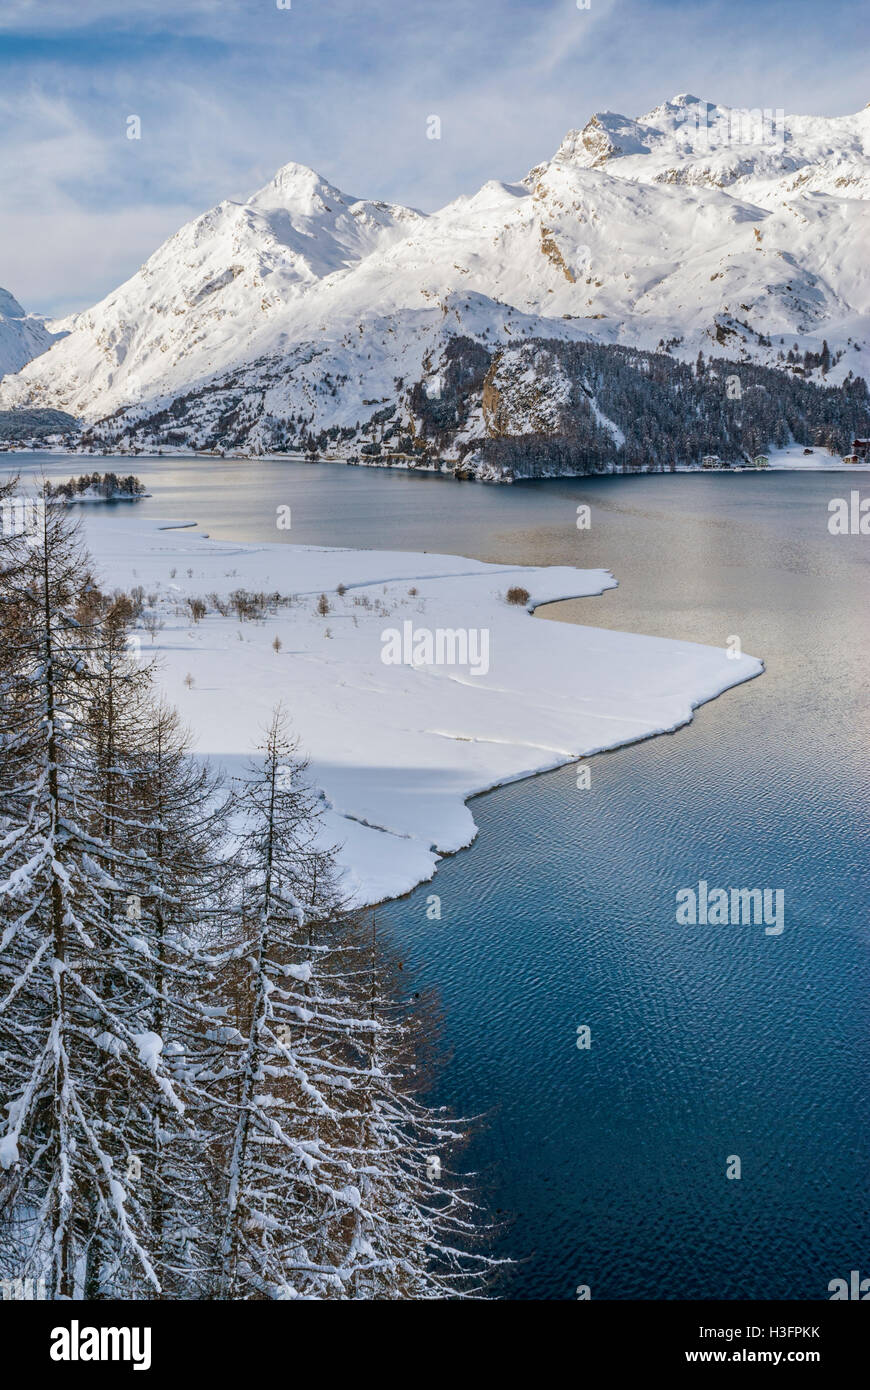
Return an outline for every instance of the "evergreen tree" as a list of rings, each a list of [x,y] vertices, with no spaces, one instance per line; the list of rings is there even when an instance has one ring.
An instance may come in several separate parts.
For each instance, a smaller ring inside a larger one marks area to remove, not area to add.
[[[426,1055],[426,1032],[431,1032],[435,1015],[431,1001],[421,1000],[412,1016],[400,995],[394,960],[379,946],[374,913],[369,924],[356,923],[356,965],[351,978],[356,1011],[369,1025],[349,1035],[357,1062],[350,1069],[356,1113],[345,1148],[354,1170],[353,1220],[344,1227],[341,1247],[331,1256],[344,1273],[343,1296],[356,1299],[423,1300],[480,1296],[499,1262],[480,1252],[481,1224],[479,1211],[464,1181],[448,1168],[450,1157],[465,1141],[467,1126],[426,1105],[414,1094],[425,1078],[418,1060]]]
[[[248,948],[248,980],[228,979],[236,1005],[239,1039],[230,1093],[237,1113],[227,1140],[227,1168],[219,1256],[218,1298],[319,1296],[334,1282],[331,1270],[312,1253],[320,1237],[323,1211],[348,1209],[347,1165],[329,1141],[345,1120],[344,1075],[312,1046],[313,1023],[329,1032],[343,1032],[349,1022],[315,984],[322,947],[313,940],[314,923],[327,921],[337,909],[328,853],[318,843],[319,823],[313,798],[304,781],[305,770],[279,709],[268,729],[260,763],[251,765],[239,805],[243,819],[238,863],[244,875],[239,917]]]
[[[20,545],[0,576],[3,706],[0,718],[2,833],[0,846],[0,1027],[6,1116],[0,1144],[0,1259],[19,1277],[45,1277],[54,1297],[160,1288],[151,1253],[148,1216],[134,1190],[138,1162],[149,1161],[152,1108],[159,1097],[178,1116],[184,1110],[160,1054],[160,1041],[150,1026],[151,1001],[142,981],[143,943],[121,909],[135,888],[129,856],[118,842],[121,791],[107,804],[103,796],[110,768],[105,748],[94,748],[88,716],[92,695],[103,696],[107,654],[102,626],[81,620],[95,587],[72,525],[61,507],[45,506],[36,543]]]
[[[333,884],[330,850],[324,850],[317,810],[305,781],[305,768],[279,709],[268,730],[261,763],[254,768],[240,801],[245,817],[241,856],[246,872],[242,919],[251,938],[248,988],[238,992],[240,1034],[236,1084],[238,1112],[229,1146],[218,1297],[439,1298],[475,1287],[488,1261],[454,1245],[454,1237],[471,1237],[474,1212],[469,1198],[436,1170],[462,1130],[413,1099],[405,1083],[413,1056],[413,1031],[396,1014],[375,955],[359,941],[357,924],[342,909]]]
[[[141,980],[149,996],[151,1030],[162,1041],[162,1055],[186,1104],[184,1123],[179,1123],[165,1097],[159,1095],[153,1108],[151,1153],[143,1181],[148,1191],[154,1256],[165,1297],[200,1297],[210,1288],[214,1255],[215,1187],[217,1172],[208,1145],[212,1097],[198,1082],[199,1072],[210,1065],[220,1009],[214,1005],[217,977],[227,957],[221,951],[225,923],[223,908],[231,867],[227,852],[227,821],[233,805],[216,774],[190,757],[190,740],[174,710],[162,703],[151,707],[140,732],[134,783],[136,814],[128,826],[136,834],[136,893],[133,900],[136,929],[147,949]]]

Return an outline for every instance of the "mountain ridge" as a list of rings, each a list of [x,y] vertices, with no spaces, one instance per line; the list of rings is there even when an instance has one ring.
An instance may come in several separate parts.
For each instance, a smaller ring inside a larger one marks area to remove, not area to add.
[[[414,384],[436,392],[445,349],[457,335],[502,350],[523,339],[593,342],[662,351],[691,362],[698,352],[813,374],[833,385],[863,374],[870,333],[870,269],[863,249],[870,241],[870,109],[845,117],[802,117],[713,106],[685,93],[635,119],[605,111],[566,135],[554,155],[515,183],[493,180],[429,215],[398,204],[352,197],[307,167],[290,161],[244,202],[223,201],[179,229],[122,286],[67,323],[69,334],[0,383],[0,407],[53,407],[73,412],[99,437],[99,420],[124,418],[124,429],[198,392],[205,398],[240,375],[247,383],[238,410],[249,420],[252,445],[263,415],[305,422],[310,434],[357,426],[354,448],[377,410],[394,405],[411,435],[417,426],[409,398]]]
[[[30,361],[45,352],[60,335],[52,331],[49,325],[50,321],[37,314],[29,314],[8,290],[0,287],[0,380],[6,374],[18,372]]]

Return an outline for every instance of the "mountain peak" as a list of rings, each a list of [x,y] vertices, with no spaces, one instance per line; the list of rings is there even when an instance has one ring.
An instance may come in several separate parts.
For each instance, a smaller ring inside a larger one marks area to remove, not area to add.
[[[332,185],[313,169],[303,164],[291,161],[279,168],[271,180],[247,200],[248,205],[260,207],[292,204],[300,213],[312,215],[331,210],[337,205],[345,207],[357,201]]]
[[[571,128],[564,137],[551,162],[555,164],[570,164],[578,167],[601,168],[612,158],[618,155],[647,153],[646,133],[639,122],[615,112],[604,111],[593,114],[581,130]],[[542,165],[531,172],[527,179],[533,182],[546,166]]]
[[[51,332],[42,316],[28,313],[8,290],[0,287],[0,379],[6,374],[16,373],[35,357],[43,353],[62,335]]]
[[[0,316],[10,318],[22,319],[26,317],[25,310],[9,291],[0,286]]]
[[[663,103],[646,114],[635,119],[609,110],[593,113],[582,130],[574,129],[568,131],[553,158],[553,162],[574,164],[583,167],[601,168],[614,156],[650,153],[650,142],[683,119],[688,110],[702,106],[706,109],[710,104],[690,93],[682,93]]]

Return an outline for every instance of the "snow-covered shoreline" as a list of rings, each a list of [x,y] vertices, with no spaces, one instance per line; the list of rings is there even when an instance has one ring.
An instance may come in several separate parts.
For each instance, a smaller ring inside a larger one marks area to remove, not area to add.
[[[469,845],[477,832],[468,799],[487,790],[619,745],[677,728],[691,719],[695,707],[763,671],[759,660],[696,644],[530,619],[534,607],[561,599],[600,595],[617,583],[609,571],[493,565],[454,556],[338,549],[277,543],[257,545],[210,540],[188,524],[86,508],[83,533],[106,585],[144,588],[147,608],[164,624],[151,638],[143,629],[136,634],[144,655],[159,658],[158,683],[193,730],[193,747],[235,775],[241,772],[274,706],[283,700],[325,803],[324,831],[340,848],[345,891],[362,905],[402,895],[434,874],[439,857]],[[382,659],[386,631],[487,633],[488,670],[475,672],[459,665],[388,665]],[[222,601],[238,589],[294,598],[255,622],[220,615],[209,595]],[[187,606],[191,596],[208,601],[209,614],[195,623]],[[504,597],[511,586],[527,590],[528,601],[510,605]],[[323,593],[330,611],[317,611]]]
[[[441,466],[428,462],[400,460],[392,456],[347,458],[341,457],[320,457],[314,460],[299,452],[255,453],[236,450],[222,454],[207,450],[192,451],[189,446],[164,446],[160,454],[130,451],[100,454],[65,443],[53,444],[21,445],[0,450],[0,456],[57,455],[63,457],[79,457],[102,461],[165,463],[177,458],[194,461],[209,459],[222,463],[305,463],[312,467],[328,466],[365,468],[399,472],[414,472],[448,476],[454,474],[452,461]],[[557,481],[605,477],[666,476],[672,473],[708,475],[710,471],[725,474],[759,473],[777,471],[835,471],[850,474],[870,471],[870,460],[853,464],[846,463],[843,457],[820,447],[814,448],[811,455],[804,454],[805,446],[798,444],[768,451],[769,464],[767,469],[735,466],[709,469],[701,465],[678,465],[672,470],[651,469],[638,471],[596,470],[591,472],[555,471],[542,473],[532,481]],[[514,481],[498,476],[493,472],[492,476],[462,479],[466,481],[481,481],[498,485]],[[124,500],[120,494],[115,500]]]

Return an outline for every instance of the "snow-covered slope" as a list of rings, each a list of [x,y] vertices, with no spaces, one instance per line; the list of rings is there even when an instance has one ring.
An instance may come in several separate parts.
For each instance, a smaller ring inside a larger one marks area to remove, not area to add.
[[[16,373],[30,361],[47,350],[57,339],[41,316],[28,314],[9,291],[0,287],[0,378],[9,373]]]
[[[554,157],[514,184],[494,182],[431,215],[347,196],[301,165],[289,164],[246,203],[225,202],[178,231],[119,289],[73,321],[69,336],[0,387],[0,406],[52,405],[92,422],[124,409],[128,420],[168,410],[195,392],[205,421],[212,391],[230,392],[233,425],[243,420],[251,448],[262,444],[264,418],[305,422],[313,435],[324,429],[348,430],[401,400],[413,382],[437,393],[439,364],[449,340],[461,334],[492,348],[527,338],[559,338],[667,349],[686,359],[705,353],[784,366],[787,351],[819,353],[826,339],[832,355],[827,382],[865,374],[870,332],[870,277],[865,249],[870,238],[870,109],[850,117],[755,118],[682,96],[635,120],[605,112],[566,136]],[[214,437],[214,418],[200,435]]]
[[[414,211],[348,197],[303,166],[290,164],[279,170],[273,181],[244,203],[224,202],[190,223],[165,242],[131,279],[93,308],[75,317],[65,350],[53,354],[49,364],[9,384],[4,402],[48,404],[63,399],[73,412],[88,418],[161,390],[178,390],[216,371],[246,361],[293,340],[287,329],[314,288],[326,278],[346,279],[349,270],[383,244],[403,235],[423,218]]]

